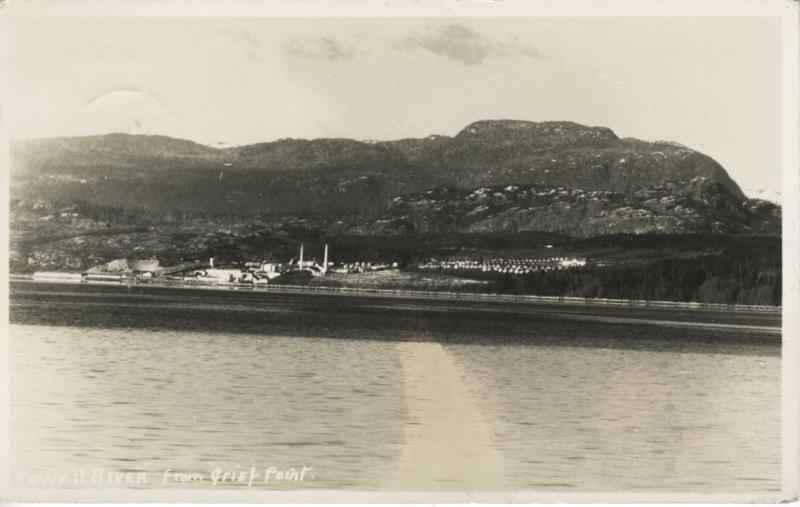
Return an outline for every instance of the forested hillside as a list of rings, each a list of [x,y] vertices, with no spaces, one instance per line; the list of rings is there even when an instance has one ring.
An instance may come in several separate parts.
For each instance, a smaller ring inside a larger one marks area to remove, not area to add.
[[[602,267],[592,266],[571,270],[535,273],[517,277],[506,276],[496,279],[498,291],[511,293],[600,298],[613,298],[658,301],[691,301],[728,304],[781,305],[782,276],[780,252],[762,252],[742,251],[688,258],[663,259],[650,262],[635,262]]]
[[[348,139],[283,140],[221,149],[169,137],[120,134],[16,141],[12,145],[12,196],[21,200],[41,199],[68,203],[78,201],[145,211],[155,218],[203,213],[240,219],[269,214],[319,214],[373,219],[394,197],[435,188],[475,189],[483,186],[536,185],[628,194],[658,184],[701,177],[715,180],[739,201],[745,201],[744,193],[721,166],[707,156],[679,144],[618,138],[609,128],[584,126],[569,122],[534,122],[495,120],[471,123],[456,135],[394,141],[364,142]]]

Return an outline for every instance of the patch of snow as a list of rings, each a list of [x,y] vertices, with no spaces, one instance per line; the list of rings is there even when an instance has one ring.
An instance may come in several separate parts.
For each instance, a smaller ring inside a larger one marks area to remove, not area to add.
[[[232,148],[241,146],[243,146],[239,144],[235,144],[222,141],[218,141],[218,142],[206,144],[206,146],[207,146],[218,149]]]

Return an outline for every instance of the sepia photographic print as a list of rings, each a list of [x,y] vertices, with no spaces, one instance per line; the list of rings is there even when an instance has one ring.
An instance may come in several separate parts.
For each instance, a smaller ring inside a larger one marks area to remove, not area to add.
[[[207,502],[788,502],[798,494],[798,3],[789,1],[361,2],[66,2],[0,1],[0,101],[3,188],[2,479],[2,501]]]

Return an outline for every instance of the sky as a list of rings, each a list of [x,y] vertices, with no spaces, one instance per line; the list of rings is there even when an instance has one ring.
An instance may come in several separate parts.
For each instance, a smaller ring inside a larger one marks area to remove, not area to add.
[[[393,139],[437,134],[454,135],[471,122],[484,119],[561,120],[611,128],[620,137],[675,141],[714,157],[743,188],[781,191],[781,82],[780,21],[775,18],[556,18],[22,18],[4,26],[1,53],[4,125],[11,139],[124,132],[167,135],[206,143],[244,144],[286,138],[345,137],[359,139]]]

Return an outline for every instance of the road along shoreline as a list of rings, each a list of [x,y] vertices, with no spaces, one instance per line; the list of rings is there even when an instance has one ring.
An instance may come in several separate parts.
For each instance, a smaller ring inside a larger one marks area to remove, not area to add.
[[[209,290],[238,290],[258,292],[298,293],[311,294],[315,293],[370,296],[426,298],[445,300],[500,301],[555,303],[571,305],[625,306],[630,307],[688,309],[782,313],[782,306],[773,306],[664,301],[635,300],[557,296],[548,296],[438,291],[426,291],[399,289],[391,289],[281,285],[272,285],[254,286],[250,284],[227,283],[219,284],[175,281],[158,282],[110,281],[34,280],[26,275],[10,275],[10,282],[53,284],[137,286]]]
[[[271,302],[269,311],[275,311],[276,298],[296,298],[311,308],[316,304],[324,304],[324,299],[351,299],[357,307],[425,312],[450,312],[467,311],[485,314],[526,316],[577,322],[667,327],[750,334],[754,333],[780,338],[782,332],[781,313],[752,312],[697,308],[691,309],[558,303],[543,301],[525,301],[460,298],[427,298],[410,294],[334,293],[315,291],[279,291],[244,289],[233,287],[190,287],[149,284],[87,283],[57,284],[36,281],[32,282],[11,282],[11,308],[33,304],[32,298],[58,299],[60,305],[80,306],[91,300],[94,306],[139,307],[141,298],[151,302],[157,301],[161,308],[186,308],[186,297],[200,305],[208,297],[223,296],[235,298],[239,303],[230,307],[229,311],[243,312],[264,310],[260,305]],[[68,301],[72,297],[79,298],[74,301]]]

